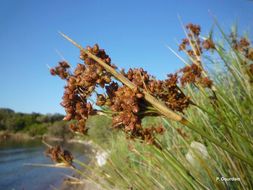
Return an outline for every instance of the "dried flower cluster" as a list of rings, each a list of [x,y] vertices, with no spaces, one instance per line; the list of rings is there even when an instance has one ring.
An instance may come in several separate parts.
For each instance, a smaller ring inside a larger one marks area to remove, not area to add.
[[[203,41],[202,42],[202,48],[207,50],[214,49],[215,49],[215,45],[212,39],[210,38],[207,39]]]
[[[186,108],[187,108],[190,102],[189,97],[185,96],[183,92],[180,89],[177,84],[178,82],[178,78],[177,74],[169,74],[167,79],[165,80],[157,80],[141,68],[139,69],[131,69],[126,73],[126,77],[132,82],[139,88],[144,89],[155,97],[164,102],[168,107],[174,111],[184,112],[182,111]],[[143,96],[139,93],[137,93],[138,98]]]
[[[189,106],[190,102],[189,98],[184,95],[177,85],[177,75],[169,75],[167,80],[160,81],[162,80],[157,80],[141,68],[139,69],[131,69],[126,73],[122,71],[125,76],[136,86],[136,90],[132,90],[125,86],[120,86],[116,83],[112,83],[106,87],[107,99],[105,96],[101,95],[98,96],[97,105],[103,105],[107,103],[112,111],[117,113],[113,115],[113,126],[116,127],[123,128],[130,138],[139,138],[151,144],[154,143],[155,134],[161,134],[165,131],[160,126],[148,128],[143,128],[141,124],[141,120],[147,113],[147,108],[148,104],[143,98],[144,95],[137,89],[144,89],[152,95],[165,103],[170,109],[181,112]]]
[[[212,86],[212,80],[208,78],[209,77],[203,75],[204,71],[200,58],[203,53],[203,49],[207,50],[214,49],[215,49],[215,45],[211,38],[209,38],[205,40],[201,40],[199,34],[200,36],[201,29],[199,25],[189,24],[186,26],[187,32],[188,30],[187,38],[183,39],[181,44],[179,46],[179,50],[181,50],[185,51],[190,58],[193,63],[189,66],[187,66],[182,69],[178,72],[179,76],[180,74],[182,75],[180,79],[181,83],[183,86],[188,83],[192,83],[200,85],[206,88],[211,88]]]
[[[69,65],[64,61],[59,63],[57,67],[50,70],[51,74],[60,76],[60,78],[65,79],[67,82],[61,104],[65,108],[66,114],[64,120],[74,120],[78,122],[70,124],[70,129],[76,132],[83,133],[83,134],[87,132],[87,128],[85,126],[86,121],[89,115],[95,114],[95,111],[92,107],[91,103],[86,100],[93,93],[95,89],[98,85],[102,87],[111,82],[111,74],[107,72],[98,64],[93,60],[83,53],[82,51],[80,57],[86,64],[78,64],[76,68],[72,74],[69,70]],[[100,58],[109,65],[111,61],[109,56],[105,52],[103,49],[99,49],[98,45],[96,43],[93,48],[87,46],[87,50],[95,55]]]
[[[150,104],[145,101],[143,91],[145,91],[164,103],[169,108],[174,111],[184,113],[184,111],[191,103],[190,99],[182,92],[178,85],[180,81],[183,87],[187,83],[199,84],[205,87],[211,88],[212,82],[209,78],[203,76],[203,68],[199,59],[202,53],[203,49],[214,49],[215,46],[211,39],[201,40],[199,36],[201,30],[198,25],[189,24],[186,27],[188,31],[188,38],[183,40],[179,48],[185,51],[194,60],[193,64],[182,69],[176,73],[168,75],[167,79],[163,80],[158,80],[149,74],[143,69],[130,69],[126,72],[121,70],[121,73],[135,85],[136,89],[131,89],[112,80],[112,75],[93,59],[89,57],[85,51],[80,51],[80,59],[84,61],[84,64],[78,64],[73,73],[70,72],[70,67],[68,63],[64,61],[60,62],[58,66],[50,70],[52,75],[57,75],[67,82],[61,104],[65,109],[66,113],[64,120],[74,120],[75,122],[70,125],[70,130],[85,134],[87,131],[85,124],[89,115],[95,114],[98,111],[94,109],[92,104],[87,99],[93,94],[97,94],[96,106],[109,108],[112,119],[113,127],[123,129],[129,138],[138,138],[149,143],[154,143],[155,135],[162,134],[164,130],[160,126],[155,127],[145,128],[141,125],[142,118],[147,115],[159,115],[158,112],[150,108]],[[111,64],[111,60],[104,50],[99,48],[100,47],[96,44],[92,47],[87,46],[86,50],[100,59],[115,69],[117,68]],[[97,88],[101,88],[104,93],[96,93]]]
[[[64,61],[60,62],[58,66],[50,70],[52,75],[57,75],[67,82],[61,104],[65,109],[66,115],[63,120],[75,120],[75,123],[70,124],[70,130],[84,134],[88,131],[85,125],[88,116],[96,113],[88,99],[93,93],[97,94],[96,106],[105,106],[111,110],[112,122],[114,128],[119,128],[125,131],[127,137],[132,139],[137,138],[142,140],[151,144],[155,144],[155,135],[164,133],[164,129],[160,126],[145,128],[141,125],[142,118],[147,115],[158,115],[158,112],[149,109],[150,105],[145,100],[142,91],[144,90],[165,103],[171,110],[183,113],[184,109],[188,107],[190,103],[190,99],[181,91],[177,84],[178,82],[178,74],[168,75],[167,80],[158,80],[156,79],[141,68],[139,69],[131,69],[127,72],[122,71],[122,74],[132,82],[137,87],[133,90],[124,85],[120,85],[116,82],[112,81],[111,74],[107,72],[104,68],[91,58],[82,50],[80,57],[84,62],[84,64],[78,64],[73,73],[70,72],[68,63]],[[86,50],[96,56],[115,69],[116,67],[111,64],[111,60],[104,50],[99,48],[100,47],[96,44],[92,48],[87,46]],[[97,86],[104,90],[104,94],[98,94],[96,91]]]
[[[239,40],[238,38],[235,34],[231,33],[233,34],[230,34],[231,42],[232,42],[232,46],[233,48],[241,53],[247,58],[251,60],[253,60],[253,53],[251,45],[249,40],[244,37],[241,37]]]
[[[231,33],[230,36],[233,49],[234,49],[239,52],[246,58],[251,61],[253,61],[253,47],[252,47],[250,42],[247,38],[243,37],[239,38],[235,33]],[[253,75],[253,63],[246,65],[248,71],[247,72],[250,76],[251,78]],[[244,64],[248,63],[245,61],[241,63]]]
[[[69,72],[69,64],[66,62],[60,62],[58,66],[50,70],[51,74],[59,76],[67,82],[61,104],[65,108],[66,114],[63,120],[75,120],[75,123],[70,124],[70,130],[86,134],[87,130],[85,124],[88,116],[96,113],[88,99],[98,86],[105,90],[105,94],[97,94],[96,106],[108,106],[113,113],[112,115],[113,127],[123,129],[130,139],[138,138],[151,144],[154,143],[154,138],[155,134],[161,134],[165,131],[161,126],[148,128],[142,128],[141,121],[147,111],[148,103],[144,100],[143,95],[138,89],[143,89],[152,94],[152,95],[165,102],[167,106],[173,110],[181,112],[189,105],[189,98],[184,95],[177,85],[177,75],[171,75],[164,81],[157,80],[142,69],[130,69],[125,75],[128,79],[136,85],[136,90],[132,90],[125,85],[121,85],[111,80],[111,74],[107,72],[98,64],[92,59],[88,57],[82,50],[80,57],[84,62],[86,64],[78,64],[73,73]],[[94,48],[87,47],[87,50],[98,57],[111,66],[111,60],[104,50],[99,49],[98,45],[94,45]]]
[[[140,92],[132,90],[124,85],[119,87],[117,83],[112,83],[106,87],[106,91],[109,101],[110,108],[115,114],[112,115],[112,119],[113,127],[123,129],[126,133],[128,138],[134,139],[137,138],[142,140],[153,145],[154,141],[155,134],[161,134],[165,131],[160,128],[160,126],[156,128],[155,127],[149,128],[143,128],[141,124],[141,120],[145,115],[145,111],[147,104],[142,97],[144,96]]]
[[[64,163],[71,166],[72,164],[73,158],[72,154],[68,151],[67,150],[63,150],[59,145],[55,146],[54,146],[50,148],[45,152],[47,156],[51,158],[51,160],[57,163]]]
[[[53,75],[57,75],[62,79],[66,79],[69,75],[68,69],[70,68],[69,64],[65,61],[63,61],[59,62],[59,65],[54,68],[52,68],[50,69],[50,73]]]
[[[181,71],[182,75],[180,79],[180,81],[183,86],[188,83],[190,83],[199,84],[205,88],[211,88],[212,84],[212,80],[211,80],[207,77],[203,77],[202,74],[202,68],[201,68],[197,65],[193,63],[192,65],[188,66],[186,66],[179,71],[180,73]]]

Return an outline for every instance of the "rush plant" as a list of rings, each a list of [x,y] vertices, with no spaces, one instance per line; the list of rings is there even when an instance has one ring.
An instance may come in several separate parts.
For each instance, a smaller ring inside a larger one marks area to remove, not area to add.
[[[117,67],[111,64],[111,58],[96,44],[92,47],[84,48],[64,34],[61,35],[80,49],[80,58],[84,64],[78,64],[72,73],[69,64],[65,61],[61,61],[58,66],[50,70],[51,74],[60,76],[67,83],[61,105],[65,108],[66,113],[65,120],[74,120],[70,127],[72,131],[84,134],[88,132],[86,121],[90,115],[102,114],[112,119],[112,128],[121,131],[117,137],[111,139],[109,148],[111,152],[106,165],[101,168],[92,168],[101,177],[98,181],[104,188],[129,189],[253,189],[252,173],[253,163],[253,144],[252,131],[253,121],[252,117],[253,107],[253,65],[253,49],[249,39],[238,36],[233,30],[230,35],[226,35],[217,24],[217,26],[223,37],[221,42],[215,43],[212,34],[206,38],[201,36],[201,29],[199,25],[189,24],[185,28],[186,36],[179,46],[179,50],[185,52],[188,59],[183,61],[188,65],[173,74],[169,74],[165,80],[158,80],[141,68],[130,69],[126,72],[117,70]],[[207,61],[212,65],[214,72],[204,68]],[[95,101],[90,98],[94,96],[98,97]],[[148,118],[156,122],[147,122]],[[222,72],[216,71],[218,66]],[[122,137],[124,132],[126,138]]]

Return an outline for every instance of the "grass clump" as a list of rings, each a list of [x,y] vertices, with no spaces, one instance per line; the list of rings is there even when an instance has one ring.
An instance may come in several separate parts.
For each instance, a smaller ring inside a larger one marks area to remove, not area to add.
[[[235,32],[227,35],[217,26],[222,36],[222,43],[216,43],[212,37],[203,38],[200,34],[200,26],[189,23],[186,27],[186,36],[178,48],[187,55],[186,67],[173,74],[168,75],[166,80],[157,80],[142,69],[131,69],[127,72],[120,72],[111,64],[110,57],[97,45],[85,49],[64,35],[69,40],[81,50],[81,58],[85,64],[79,64],[73,74],[69,70],[69,63],[60,61],[60,65],[50,71],[54,75],[58,75],[67,82],[62,104],[65,108],[67,114],[64,120],[75,120],[75,124],[71,126],[72,130],[83,134],[88,132],[86,121],[95,114],[103,114],[105,118],[111,118],[111,127],[120,131],[111,138],[108,131],[100,133],[101,139],[109,139],[107,148],[110,152],[106,165],[92,169],[103,178],[97,181],[106,189],[242,189],[253,189],[252,173],[253,161],[252,115],[253,109],[253,74],[252,70],[253,64],[253,49],[249,40],[245,37],[239,38]],[[93,94],[97,94],[96,104],[101,108],[96,110],[89,99]],[[205,69],[208,62],[212,64],[214,72]],[[98,88],[104,92],[100,94],[96,93]],[[103,119],[97,125],[103,125]],[[93,133],[99,133],[98,128]],[[96,142],[102,144],[105,140]],[[215,72],[215,70],[222,70],[222,72]]]

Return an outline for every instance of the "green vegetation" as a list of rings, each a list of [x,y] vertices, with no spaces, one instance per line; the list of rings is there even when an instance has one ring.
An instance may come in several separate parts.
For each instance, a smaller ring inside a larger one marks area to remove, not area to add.
[[[26,114],[24,113],[17,113],[10,109],[5,108],[1,108],[0,111],[0,131],[5,131],[13,133],[19,132],[28,134],[31,136],[41,136],[45,134],[49,134],[53,136],[60,137],[64,136],[66,131],[66,122],[62,121],[63,117],[63,115],[57,114],[51,114],[45,115],[37,113]]]
[[[103,146],[103,147],[107,147],[110,142],[110,139],[114,138],[116,131],[111,128],[112,123],[111,118],[105,117],[107,116],[96,115],[94,116],[92,116],[88,119],[86,124],[89,129],[88,132],[87,136],[84,138],[89,139],[90,139],[94,142]]]

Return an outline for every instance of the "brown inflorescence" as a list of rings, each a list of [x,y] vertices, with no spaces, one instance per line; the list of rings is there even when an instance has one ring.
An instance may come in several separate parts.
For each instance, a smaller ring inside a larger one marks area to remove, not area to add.
[[[243,37],[240,38],[240,41],[237,36],[233,34],[230,35],[230,36],[232,44],[232,47],[239,52],[244,56],[250,60],[253,61],[253,47],[252,47],[250,42],[247,38]]]
[[[179,73],[182,73],[182,75],[180,79],[181,84],[184,86],[187,84],[192,84],[190,83],[199,84],[205,88],[211,88],[211,87],[213,83],[211,79],[208,78],[210,77],[203,77],[202,70],[199,66],[193,63],[192,65],[188,66],[186,66],[179,71]]]
[[[181,74],[180,81],[183,87],[184,86],[187,84],[198,84],[205,88],[210,88],[210,90],[213,84],[213,81],[208,77],[203,76],[202,68],[197,65],[198,64],[193,63],[192,65],[186,66],[180,70],[179,71],[178,73]]]
[[[57,163],[64,163],[70,165],[72,165],[73,157],[71,153],[72,152],[66,151],[68,150],[64,150],[58,145],[56,146],[50,147],[45,153],[47,156],[51,158],[51,160]]]
[[[191,34],[198,36],[200,35],[201,29],[199,25],[195,25],[195,24],[190,23],[186,25],[186,29],[188,29],[190,31],[192,32],[188,35],[193,35]]]
[[[61,104],[65,108],[66,114],[63,120],[75,120],[75,122],[70,124],[70,129],[73,131],[85,134],[88,129],[84,126],[89,115],[95,114],[97,110],[93,109],[92,104],[87,100],[93,93],[97,95],[96,104],[98,106],[106,106],[111,110],[112,122],[112,126],[122,130],[126,133],[128,138],[133,139],[139,139],[148,143],[158,146],[155,142],[155,135],[164,133],[164,128],[161,126],[143,127],[141,122],[143,117],[147,115],[159,115],[159,113],[149,109],[150,105],[145,100],[143,90],[144,90],[165,103],[170,109],[183,113],[183,110],[189,106],[190,102],[189,97],[185,96],[178,86],[178,78],[177,74],[171,75],[170,74],[166,80],[158,80],[143,69],[129,69],[126,74],[123,70],[122,72],[136,87],[135,89],[131,89],[124,84],[120,85],[116,82],[112,80],[111,75],[105,69],[92,59],[82,50],[80,57],[84,62],[86,64],[78,64],[73,73],[69,72],[69,66],[62,64],[51,70],[51,74],[58,75],[67,82]],[[96,44],[92,48],[87,46],[86,50],[95,55],[109,65],[115,68],[111,63],[110,57]],[[98,86],[106,92],[103,94],[99,94],[95,91]]]
[[[202,52],[201,41],[199,37],[201,29],[199,25],[195,25],[191,23],[187,25],[186,26],[187,31],[188,29],[187,39],[183,39],[182,42],[183,43],[179,46],[179,50],[181,50],[180,48],[182,44],[186,47],[182,50],[184,50],[186,51],[188,55],[194,59],[202,54]]]
[[[252,85],[253,81],[253,63],[252,65],[253,57],[253,48],[250,41],[245,37],[241,37],[239,38],[236,33],[231,33],[230,36],[232,47],[235,51],[241,55],[242,55],[241,59],[239,59],[242,66],[243,66],[243,70],[246,75],[248,75],[249,79],[249,81]]]
[[[87,97],[88,99],[94,91],[97,86],[103,87],[111,82],[111,74],[107,72],[98,64],[94,60],[90,58],[82,51],[80,57],[84,62],[85,64],[78,64],[76,68],[72,74],[69,70],[69,65],[65,62],[60,62],[58,66],[50,70],[51,74],[59,76],[67,82],[61,104],[65,109],[66,115],[63,119],[68,121],[73,120],[77,122],[70,125],[70,129],[76,132],[85,133],[87,132],[87,128],[85,126],[86,121],[89,115],[96,113],[92,106],[90,102],[87,101]],[[104,50],[99,48],[99,47],[96,43],[93,48],[87,46],[87,50],[98,57],[111,66],[111,60]]]
[[[184,112],[182,111],[186,108],[187,108],[190,102],[188,97],[186,97],[182,91],[180,89],[177,84],[178,82],[178,78],[177,74],[169,74],[167,79],[165,80],[158,80],[156,79],[141,68],[139,69],[130,69],[127,73],[126,75],[128,79],[132,82],[138,87],[147,91],[152,95],[165,103],[168,107],[174,111]],[[142,97],[141,93],[137,92],[137,96]]]
[[[199,25],[195,25],[190,23],[191,24],[186,25],[186,28],[188,32],[187,38],[182,40],[182,42],[179,46],[179,50],[184,50],[191,59],[192,63],[191,65],[187,66],[186,66],[177,73],[182,77],[180,77],[180,81],[183,86],[188,83],[192,83],[200,85],[206,88],[211,88],[213,83],[211,79],[208,77],[204,75],[204,70],[200,58],[203,53],[203,50],[208,50],[215,49],[215,45],[212,39],[210,38],[203,40],[200,39],[200,35],[201,29]]]
[[[182,72],[182,77],[180,79],[181,83],[183,86],[187,83],[194,83],[198,80],[197,79],[201,77],[201,74],[202,70],[198,65],[194,64],[188,66],[186,66],[179,71],[180,72]]]
[[[237,50],[242,52],[249,48],[250,47],[250,43],[245,37],[241,37],[240,40],[237,39],[238,37],[234,35],[231,34],[230,36],[232,40],[232,44],[233,48]]]
[[[190,102],[191,102],[189,97],[185,96],[185,95],[180,89],[177,84],[178,82],[178,75],[176,74],[170,74],[166,80],[164,81],[163,86],[162,84],[164,90],[162,94],[158,96],[165,102],[165,104],[173,110],[183,113],[184,109],[185,109],[189,106]]]
[[[57,75],[62,79],[66,79],[69,75],[68,69],[70,68],[69,64],[65,61],[61,61],[57,67],[53,68],[50,69],[51,76],[52,75]]]
[[[144,116],[140,114],[140,112],[142,108],[146,104],[142,98],[144,96],[140,96],[141,93],[137,91],[135,92],[126,86],[123,86],[125,85],[119,87],[116,83],[112,83],[111,85],[107,86],[106,90],[107,90],[108,97],[110,97],[110,109],[116,114],[113,114],[112,121],[113,127],[122,129],[124,130],[128,138],[134,139],[137,138],[150,143],[152,144],[154,141],[154,135],[153,131],[152,131],[147,128],[143,128],[141,124],[141,120]]]
[[[202,47],[207,50],[211,49],[215,49],[215,45],[212,39],[210,38],[207,39],[203,41],[202,42]]]
[[[168,79],[161,81],[162,80],[157,80],[141,68],[139,69],[131,69],[126,73],[123,74],[136,86],[136,90],[132,90],[125,85],[121,86],[114,82],[107,86],[106,87],[107,96],[109,97],[110,101],[110,109],[117,113],[113,115],[113,127],[122,128],[126,132],[128,137],[132,139],[137,138],[142,140],[151,144],[155,143],[154,139],[156,134],[161,134],[164,130],[160,126],[149,128],[143,128],[141,124],[141,119],[146,115],[145,112],[147,108],[148,103],[143,99],[144,94],[137,89],[144,89],[152,95],[165,103],[170,109],[181,112],[189,106],[190,102],[189,98],[184,95],[177,85],[177,75],[168,75]],[[103,102],[106,100],[103,96]],[[101,99],[99,96],[99,101]]]
[[[188,38],[184,38],[183,40],[182,38],[182,42],[179,46],[179,50],[181,51],[182,50],[186,50],[187,46],[190,45],[189,40]]]

